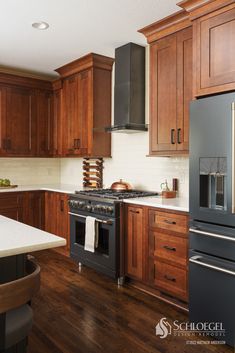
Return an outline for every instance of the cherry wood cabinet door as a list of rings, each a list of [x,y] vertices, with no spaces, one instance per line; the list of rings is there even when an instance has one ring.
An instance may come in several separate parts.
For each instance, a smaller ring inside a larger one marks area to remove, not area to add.
[[[127,228],[126,251],[126,274],[137,279],[142,280],[144,275],[143,262],[143,236],[144,238],[143,231],[144,233],[143,224],[143,209],[140,207],[136,207],[130,206],[127,210]]]
[[[5,192],[0,194],[0,215],[13,219],[18,221],[23,222],[23,193],[16,193],[18,192],[9,193]]]
[[[45,194],[45,231],[46,231],[50,233],[58,235],[57,234],[57,193],[48,191],[46,191]]]
[[[37,91],[36,95],[37,113],[37,156],[51,156],[53,153],[53,96],[51,92],[43,91]]]
[[[61,120],[61,89],[54,91],[53,96],[53,155],[56,156],[61,156],[62,154],[62,138],[64,131],[64,129],[62,129]]]
[[[150,154],[154,154],[154,152],[169,151],[176,150],[176,135],[177,101],[177,70],[176,66],[177,56],[177,38],[175,34],[173,34],[150,45]]]
[[[68,195],[66,194],[61,193],[57,193],[56,198],[57,219],[57,235],[62,237],[66,239],[67,243],[66,248],[68,251],[70,248],[70,231],[69,222],[70,220],[68,212],[69,212],[68,199]]]
[[[6,155],[13,156],[32,156],[36,154],[36,114],[35,95],[33,90],[19,87],[8,87],[6,90],[6,102],[5,113],[2,119],[3,148]]]
[[[192,92],[193,88],[192,75],[193,75],[192,68],[193,53],[192,48],[192,27],[177,32],[177,134],[176,141],[177,151],[189,151],[189,114],[190,102],[193,98],[193,94]]]
[[[80,73],[69,78],[64,80],[63,84],[62,93],[62,111],[63,117],[62,126],[65,126],[63,145],[64,145],[63,152],[64,155],[83,155],[87,150],[87,137],[88,133],[87,128],[87,115],[89,112],[89,107],[88,103],[90,98],[88,95],[88,81],[87,83],[88,75],[85,73]]]
[[[24,195],[24,218],[23,222],[33,227],[35,227],[44,230],[45,226],[45,195],[43,191],[31,191],[29,192],[25,192]]]
[[[194,59],[196,79],[196,95],[203,95],[226,91],[235,89],[235,48],[234,44],[235,30],[235,4],[233,4],[216,11],[215,11],[194,21],[195,49],[195,54]]]

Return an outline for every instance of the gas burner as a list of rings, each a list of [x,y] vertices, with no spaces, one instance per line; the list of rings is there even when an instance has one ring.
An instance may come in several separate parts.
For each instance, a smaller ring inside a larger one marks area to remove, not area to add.
[[[80,195],[84,195],[90,197],[94,196],[96,197],[105,199],[106,198],[110,199],[119,200],[130,198],[142,197],[151,196],[156,196],[160,194],[156,192],[150,192],[138,190],[128,190],[118,191],[111,189],[93,189],[91,190],[87,190],[75,191],[75,194]]]

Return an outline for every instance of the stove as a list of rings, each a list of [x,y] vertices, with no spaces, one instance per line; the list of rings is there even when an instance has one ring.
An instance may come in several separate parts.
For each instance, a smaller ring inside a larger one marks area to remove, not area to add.
[[[118,191],[111,189],[91,189],[89,190],[75,191],[76,196],[77,195],[83,195],[87,197],[97,197],[105,199],[105,198],[110,199],[117,200],[121,200],[129,198],[144,197],[148,196],[159,195],[159,193],[155,192],[150,192],[138,190],[128,190]]]
[[[160,195],[156,192],[149,192],[138,190],[130,190],[118,191],[111,189],[89,189],[74,192],[75,194],[70,195],[69,204],[70,223],[71,257],[76,261],[92,268],[113,278],[118,278],[118,283],[122,282],[120,271],[120,259],[123,255],[121,250],[121,220],[123,216],[123,200],[133,198]],[[86,220],[88,216],[94,217],[98,228],[98,244],[94,253],[85,250],[84,248],[86,233]]]

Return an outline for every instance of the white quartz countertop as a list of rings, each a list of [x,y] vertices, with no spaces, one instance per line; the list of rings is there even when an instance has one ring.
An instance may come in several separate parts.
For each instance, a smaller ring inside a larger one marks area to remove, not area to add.
[[[60,184],[43,184],[41,185],[20,185],[15,188],[3,189],[0,188],[0,192],[14,192],[33,191],[41,190],[44,191],[52,191],[56,192],[67,193],[68,194],[73,193],[77,190],[82,190],[83,188],[84,187],[80,185]]]
[[[151,197],[146,197],[131,199],[125,199],[124,202],[127,203],[146,206],[152,207],[169,209],[179,211],[185,212],[189,212],[189,200],[185,198],[163,198],[160,196],[149,196]]]
[[[16,221],[0,215],[0,257],[4,257],[27,253],[46,249],[58,247],[66,245],[66,239],[62,238],[49,233]]]

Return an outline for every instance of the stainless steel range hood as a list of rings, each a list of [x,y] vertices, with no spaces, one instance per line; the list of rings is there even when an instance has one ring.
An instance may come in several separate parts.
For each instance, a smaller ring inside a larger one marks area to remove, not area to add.
[[[106,128],[106,132],[120,132],[129,133],[147,131],[147,127],[145,124],[145,47],[133,43],[129,43],[120,47],[115,50],[115,77],[114,100],[114,125]]]

